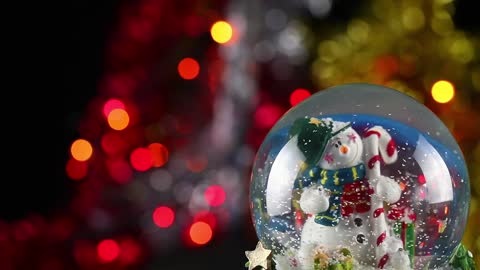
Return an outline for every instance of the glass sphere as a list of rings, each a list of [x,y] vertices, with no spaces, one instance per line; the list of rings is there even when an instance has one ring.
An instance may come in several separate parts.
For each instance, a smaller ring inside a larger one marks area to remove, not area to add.
[[[463,155],[455,139],[439,118],[426,107],[409,96],[393,89],[369,84],[345,84],[320,91],[288,111],[271,129],[259,149],[254,163],[250,190],[251,212],[257,236],[265,247],[272,250],[275,269],[437,269],[448,266],[448,260],[461,241],[467,220],[470,197],[469,179]]]

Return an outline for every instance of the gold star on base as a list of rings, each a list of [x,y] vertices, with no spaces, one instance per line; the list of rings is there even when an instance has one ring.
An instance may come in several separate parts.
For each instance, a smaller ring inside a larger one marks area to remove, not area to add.
[[[314,124],[318,127],[321,123],[321,120],[317,119],[318,118],[311,117],[309,123],[310,124]]]
[[[260,241],[259,241],[256,246],[255,250],[251,251],[245,251],[246,257],[247,257],[249,261],[248,270],[251,270],[258,266],[260,266],[264,268],[265,269],[270,269],[270,264],[269,257],[271,253],[271,250],[265,249]]]

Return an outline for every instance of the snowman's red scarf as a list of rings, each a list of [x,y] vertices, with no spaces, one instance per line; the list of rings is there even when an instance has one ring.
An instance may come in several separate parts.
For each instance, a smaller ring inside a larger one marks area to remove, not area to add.
[[[369,186],[368,182],[365,178],[365,167],[363,163],[356,166],[334,170],[327,170],[316,166],[306,172],[306,174],[298,179],[295,184],[295,188],[304,188],[309,186],[314,183],[324,187],[330,194],[329,205],[329,209],[324,212],[317,213],[315,217],[315,222],[327,226],[337,226],[340,216],[348,216],[354,212],[363,213],[370,210],[370,197],[373,191]]]

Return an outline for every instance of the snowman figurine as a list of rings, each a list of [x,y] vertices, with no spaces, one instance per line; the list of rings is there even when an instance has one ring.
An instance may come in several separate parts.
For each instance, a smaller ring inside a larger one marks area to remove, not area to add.
[[[290,136],[296,136],[297,146],[306,158],[304,168],[295,182],[293,187],[301,192],[299,203],[301,209],[307,216],[301,232],[301,238],[297,256],[299,263],[299,269],[308,270],[314,269],[314,261],[320,257],[328,261],[327,253],[342,249],[347,249],[358,265],[355,269],[411,269],[409,258],[401,240],[394,235],[388,225],[384,211],[384,202],[391,204],[400,200],[401,190],[398,184],[391,178],[381,175],[380,170],[381,161],[387,164],[395,162],[398,156],[394,142],[388,132],[379,125],[368,129],[363,138],[352,128],[350,123],[334,121],[330,118],[319,119],[315,118],[303,118],[293,124]]]

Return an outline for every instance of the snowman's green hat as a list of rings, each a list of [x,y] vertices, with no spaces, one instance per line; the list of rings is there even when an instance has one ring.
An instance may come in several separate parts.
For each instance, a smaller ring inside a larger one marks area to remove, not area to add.
[[[306,158],[305,162],[306,162],[308,166],[316,165],[322,157],[328,142],[332,138],[352,125],[349,123],[345,125],[345,126],[335,131],[334,130],[333,120],[323,120],[313,117],[304,117],[296,120],[293,124],[289,131],[289,137],[291,138],[298,134],[298,141],[297,145]]]

